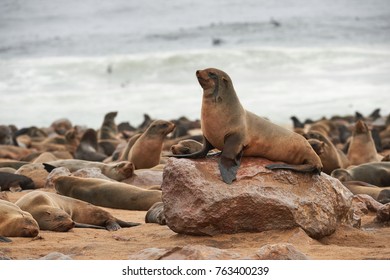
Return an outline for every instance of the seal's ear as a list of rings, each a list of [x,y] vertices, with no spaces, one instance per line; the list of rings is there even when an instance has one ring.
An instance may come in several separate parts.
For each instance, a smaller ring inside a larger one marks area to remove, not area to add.
[[[229,83],[229,82],[223,75],[222,78],[223,83],[224,81],[225,87],[228,87]]]

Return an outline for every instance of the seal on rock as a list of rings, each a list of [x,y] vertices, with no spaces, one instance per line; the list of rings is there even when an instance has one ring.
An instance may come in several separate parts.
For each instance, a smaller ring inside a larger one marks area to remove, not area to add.
[[[323,167],[320,159],[308,142],[303,136],[275,124],[244,109],[237,96],[230,78],[225,72],[212,68],[197,70],[196,75],[203,90],[201,121],[201,127],[204,138],[203,149],[199,152],[188,155],[172,155],[175,157],[198,158],[206,156],[211,149],[216,148],[222,152],[219,162],[219,167],[223,181],[229,184],[236,179],[236,174],[240,164],[242,156],[264,157],[272,161],[280,161],[285,163],[270,164],[266,168],[273,169],[289,169],[302,172],[313,172],[320,174]]]
[[[101,228],[103,227],[111,231],[120,229],[122,227],[130,227],[139,225],[139,223],[125,222],[114,217],[108,212],[96,206],[86,202],[54,193],[39,191],[32,191],[20,198],[15,204],[25,211],[29,212],[39,224],[40,229],[45,230],[58,231],[62,232],[67,231],[74,227],[91,228]]]
[[[144,189],[124,183],[116,182],[111,182],[103,179],[89,178],[82,178],[70,176],[62,176],[54,179],[55,189],[60,194],[78,199],[100,206],[119,209],[136,210],[147,210],[155,203],[162,200],[162,192],[158,190],[148,190]]]
[[[15,204],[4,200],[0,200],[0,240],[1,236],[8,237],[36,237],[39,233],[39,228],[38,224],[31,214],[22,210]],[[4,241],[10,241],[5,239]]]

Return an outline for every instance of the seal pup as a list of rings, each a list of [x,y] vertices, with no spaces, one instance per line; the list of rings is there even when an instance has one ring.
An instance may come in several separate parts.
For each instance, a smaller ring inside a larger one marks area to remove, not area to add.
[[[119,209],[136,210],[148,210],[155,202],[162,201],[162,192],[158,190],[148,190],[124,183],[116,182],[111,182],[106,180],[93,178],[82,178],[70,176],[61,176],[54,179],[55,190],[60,194],[82,200],[93,204],[99,206]]]
[[[101,169],[102,173],[106,176],[117,181],[121,181],[128,178],[132,176],[134,172],[134,167],[133,163],[126,161],[117,162],[109,163],[95,162],[82,160],[72,159],[67,160],[62,160],[52,161],[44,163],[45,169],[50,173],[54,168],[59,167],[63,167],[67,168],[70,172],[74,172],[80,169],[87,168],[97,168]]]
[[[36,237],[39,233],[39,228],[38,224],[31,214],[22,210],[15,204],[4,200],[0,200],[0,236],[7,237]]]
[[[374,140],[373,140],[371,132],[368,127],[366,123],[362,120],[358,120],[355,125],[353,131],[352,137],[349,146],[347,154],[347,158],[349,159],[351,165],[358,165],[370,162],[378,162],[383,158],[377,152]]]
[[[174,130],[175,126],[172,122],[161,120],[157,120],[152,122],[146,130],[134,142],[127,155],[127,160],[133,163],[136,169],[142,169],[154,167],[160,163],[161,156],[164,139],[166,138],[166,136]]]
[[[192,154],[202,150],[202,144],[197,141],[190,139],[186,139],[188,140],[182,140],[180,141],[176,144],[171,146],[170,151],[171,149],[172,154],[176,155],[185,154]]]
[[[346,168],[350,165],[348,159],[344,153],[334,145],[332,141],[327,137],[321,133],[316,131],[310,131],[304,135],[310,144],[314,149],[319,156],[323,165],[323,172],[329,175],[335,169],[342,168]]]
[[[145,223],[156,223],[162,225],[166,225],[166,221],[164,213],[164,206],[163,202],[156,202],[156,203],[152,205],[152,206],[147,212],[145,216]]]
[[[275,124],[244,109],[237,96],[230,78],[225,72],[212,68],[196,71],[196,76],[203,90],[203,96],[201,114],[201,127],[204,138],[203,149],[196,153],[188,155],[170,155],[176,157],[198,158],[206,156],[211,149],[216,148],[222,152],[219,161],[219,167],[223,181],[229,184],[236,179],[236,174],[240,164],[242,156],[249,156],[262,157],[274,161],[280,161],[285,163],[278,163],[265,166],[269,169],[288,169],[303,172],[313,172],[319,175],[323,167],[320,159],[308,142],[303,136]]]
[[[380,187],[386,187],[390,186],[390,162],[376,162],[370,163],[362,164],[358,166],[351,167],[347,169],[336,169],[332,171],[331,176],[338,179],[342,182],[347,181],[361,181]]]
[[[23,190],[31,189],[35,189],[35,185],[34,181],[30,178],[26,176],[18,174],[16,174],[5,172],[0,172],[0,185],[1,191],[9,191],[13,188],[15,187],[19,187]]]
[[[20,198],[15,204],[21,208],[21,209],[30,213],[38,223],[41,230],[47,230],[64,232],[69,230],[74,227],[91,228],[99,229],[104,228],[110,231],[114,231],[119,229],[122,227],[130,227],[139,225],[139,223],[126,222],[116,218],[106,211],[96,206],[86,202],[54,193],[39,191],[32,191]]]

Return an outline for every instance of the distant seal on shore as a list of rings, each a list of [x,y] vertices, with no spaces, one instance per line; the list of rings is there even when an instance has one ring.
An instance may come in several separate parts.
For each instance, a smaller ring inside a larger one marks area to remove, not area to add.
[[[97,168],[101,169],[102,173],[108,177],[117,181],[120,181],[128,178],[132,176],[134,172],[134,167],[133,163],[126,161],[117,162],[109,163],[95,162],[73,159],[68,160],[64,160],[52,161],[44,163],[46,169],[49,173],[56,167],[66,167],[70,172],[74,172],[80,169],[87,168]]]
[[[267,169],[289,169],[302,172],[313,172],[319,175],[323,167],[320,159],[308,142],[303,136],[268,121],[244,109],[237,96],[230,78],[225,72],[212,68],[197,70],[196,75],[203,90],[203,95],[201,119],[201,125],[204,138],[203,149],[199,152],[188,155],[172,155],[176,157],[198,158],[206,156],[211,149],[216,148],[222,151],[219,163],[219,167],[223,181],[229,184],[236,179],[236,175],[242,156],[249,156],[262,157],[274,161],[280,161],[285,162],[268,165]]]
[[[390,187],[379,187],[364,182],[358,181],[346,181],[341,183],[345,186],[355,195],[360,194],[366,194],[370,196],[380,203],[385,204],[390,202]]]
[[[144,133],[142,133],[134,143],[130,149],[126,148],[125,153],[128,149],[127,161],[128,160],[133,163],[136,169],[142,169],[154,167],[160,163],[162,148],[164,139],[168,134],[174,130],[175,126],[172,122],[161,120],[156,120],[151,123]]]
[[[93,129],[87,129],[83,134],[83,135],[80,140],[80,142],[75,152],[75,159],[85,160],[90,161],[95,161],[102,162],[106,157],[107,159],[107,155],[102,153],[98,151],[98,143],[97,134],[95,130]]]
[[[101,208],[80,200],[64,196],[54,193],[39,191],[34,191],[23,195],[15,204],[21,208],[21,209],[30,213],[38,223],[41,230],[47,230],[63,232],[69,230],[74,227],[91,228],[105,228],[111,231],[120,229],[122,227],[130,227],[140,225],[137,223],[125,222],[114,217],[108,212]]]
[[[166,225],[166,221],[164,213],[164,206],[163,202],[156,202],[147,212],[145,216],[145,223],[156,223],[162,225]]]
[[[358,120],[355,125],[353,131],[352,137],[349,146],[347,154],[347,158],[349,159],[351,165],[358,165],[371,162],[378,162],[383,158],[377,152],[374,140],[373,140],[371,132],[368,127],[366,123],[362,120]]]
[[[111,182],[106,180],[93,178],[83,178],[68,176],[62,176],[54,179],[55,189],[60,194],[78,199],[100,206],[112,208],[132,210],[148,210],[153,204],[162,200],[162,192],[158,190],[148,190],[144,189],[124,183],[116,182]]]
[[[202,150],[202,144],[197,141],[190,139],[186,140],[183,140],[174,145],[171,146],[171,151],[174,155],[187,154],[192,154]]]
[[[32,216],[31,214],[22,210],[15,204],[4,200],[0,200],[0,240],[1,236],[6,237],[36,237],[39,233],[39,228],[38,224]],[[9,238],[2,241],[9,242]]]
[[[115,112],[110,112],[105,115],[104,119],[97,136],[99,140],[116,139],[116,134],[119,132],[115,123],[115,119],[117,115],[118,112],[114,111]]]
[[[345,154],[341,150],[337,149],[330,139],[321,133],[316,131],[311,131],[304,135],[308,140],[310,144],[314,149],[319,156],[323,165],[323,172],[330,175],[333,170],[339,168],[345,168],[349,166],[349,161]],[[316,148],[313,147],[314,144],[316,147],[320,146],[320,151],[317,152]]]
[[[23,190],[30,189],[34,189],[35,185],[32,179],[28,177],[23,175],[10,173],[6,172],[0,172],[0,187],[1,191],[8,191],[13,187],[19,187]]]
[[[386,187],[390,186],[390,162],[376,162],[372,163],[361,164],[361,165],[346,169],[337,169],[332,172],[331,176],[338,179],[342,182],[347,181],[360,181],[364,182],[380,187]]]

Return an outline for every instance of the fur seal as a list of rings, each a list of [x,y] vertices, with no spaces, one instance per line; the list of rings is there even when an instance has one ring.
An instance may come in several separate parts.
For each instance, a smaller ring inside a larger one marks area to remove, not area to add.
[[[337,169],[331,172],[331,176],[338,179],[342,182],[349,181],[360,181],[364,182],[380,187],[386,187],[390,186],[390,162],[375,162],[373,163],[368,163],[346,169]]]
[[[116,112],[110,112],[105,115],[103,122],[98,133],[98,138],[99,140],[116,139],[116,136],[118,132],[118,129],[115,123],[115,119],[118,113],[118,112],[114,111]]]
[[[174,130],[175,126],[172,122],[161,120],[157,120],[152,122],[146,130],[134,142],[131,148],[125,150],[129,150],[127,157],[127,161],[128,160],[133,163],[136,169],[141,169],[150,168],[159,164],[160,162],[163,144],[165,138],[168,134]]]
[[[145,223],[156,223],[162,225],[166,225],[166,221],[164,213],[164,206],[163,202],[156,202],[156,203],[152,205],[152,206],[147,212],[145,216]]]
[[[196,71],[196,75],[203,90],[203,95],[201,115],[201,127],[204,138],[203,149],[199,152],[188,155],[171,155],[175,157],[197,158],[206,156],[211,149],[216,148],[222,152],[219,161],[219,167],[223,181],[230,184],[235,180],[242,156],[264,157],[272,161],[278,161],[285,162],[268,165],[268,169],[289,169],[302,172],[313,172],[320,174],[323,167],[320,159],[308,142],[303,136],[275,124],[244,109],[237,96],[230,78],[225,72],[212,68]]]
[[[187,154],[192,154],[202,150],[202,144],[197,141],[190,139],[186,140],[179,141],[177,144],[171,146],[170,150],[174,155]]]
[[[0,185],[1,191],[8,191],[14,187],[19,187],[23,190],[30,189],[34,189],[35,185],[32,179],[26,176],[18,174],[14,174],[6,172],[0,172]]]
[[[36,237],[39,233],[39,228],[38,224],[32,216],[31,214],[22,210],[15,204],[4,200],[0,200],[0,236],[9,237]]]
[[[111,231],[120,229],[122,227],[130,227],[138,225],[140,223],[125,222],[114,217],[108,212],[98,207],[86,202],[54,193],[39,191],[32,191],[20,198],[15,204],[21,208],[21,209],[30,213],[38,223],[41,230],[61,231],[59,232],[67,231],[74,227],[91,228],[101,228],[103,227]]]
[[[132,162],[125,161],[110,163],[94,162],[82,160],[72,159],[70,160],[61,160],[48,162],[44,163],[44,165],[47,171],[50,172],[57,167],[66,167],[70,172],[74,172],[80,169],[87,168],[93,168],[95,167],[101,169],[102,173],[108,177],[117,181],[121,181],[128,178],[132,176],[134,171],[134,166]]]
[[[355,125],[353,131],[352,137],[349,146],[347,154],[347,158],[349,159],[351,165],[358,165],[371,162],[379,162],[382,158],[377,152],[374,140],[373,140],[371,132],[365,122],[361,120],[358,120]]]
[[[102,162],[106,157],[107,159],[107,155],[99,152],[98,149],[98,143],[97,134],[95,130],[90,128],[84,132],[79,144],[75,152],[75,159],[85,160],[90,161],[95,161]]]
[[[162,192],[157,190],[148,190],[144,189],[124,183],[107,181],[102,179],[90,178],[82,178],[70,176],[62,176],[54,179],[55,189],[60,194],[78,199],[100,206],[119,209],[136,210],[148,210],[155,202],[162,201]]]
[[[330,139],[321,133],[316,131],[311,131],[304,135],[308,140],[310,144],[314,149],[319,156],[323,165],[323,172],[329,175],[335,169],[342,168],[346,168],[350,165],[348,159],[344,153],[334,145]],[[318,152],[313,146],[314,144],[319,150]]]
[[[344,186],[348,188],[354,195],[361,194],[366,194],[370,196],[380,203],[385,204],[390,202],[390,187],[379,187],[364,182],[356,181],[344,181],[346,182],[342,182]]]

